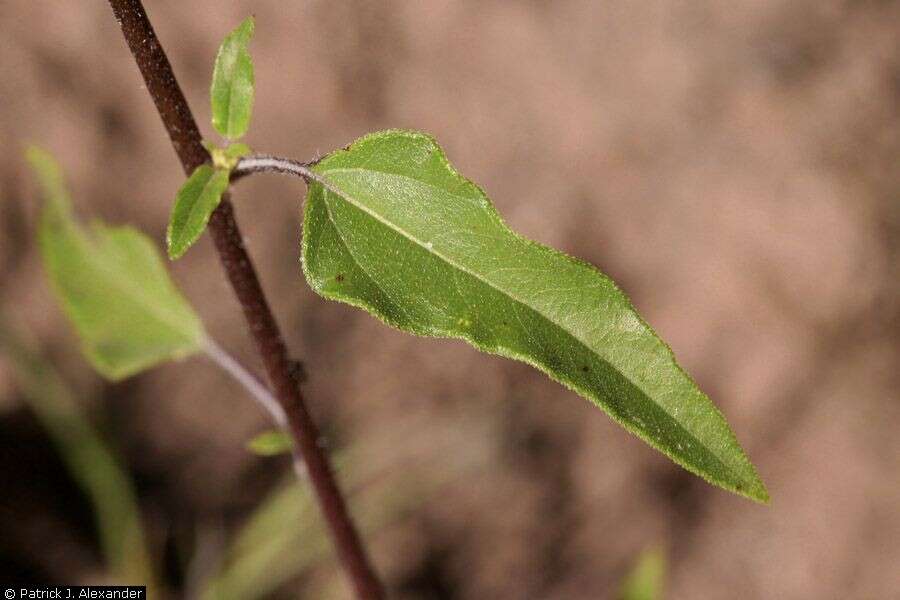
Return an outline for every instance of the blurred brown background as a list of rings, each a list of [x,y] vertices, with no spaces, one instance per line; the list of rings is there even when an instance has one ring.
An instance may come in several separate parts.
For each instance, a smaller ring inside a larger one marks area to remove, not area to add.
[[[307,396],[335,451],[348,449],[396,495],[426,475],[441,482],[380,522],[367,537],[378,567],[397,598],[610,598],[642,548],[661,542],[669,557],[666,598],[900,598],[900,269],[900,3],[895,1],[607,2],[577,1],[385,2],[149,0],[146,7],[204,132],[210,135],[207,87],[216,46],[246,14],[256,14],[257,103],[248,142],[257,149],[306,160],[381,127],[419,128],[435,135],[460,171],[483,186],[513,229],[589,260],[614,277],[727,417],[769,487],[773,504],[762,507],[704,484],[617,427],[601,411],[524,365],[478,354],[460,342],[412,338],[346,306],[327,303],[307,289],[298,264],[302,185],[271,175],[240,184],[235,194],[238,217],[292,351],[307,363]],[[33,238],[39,200],[19,152],[26,141],[41,144],[61,159],[80,215],[136,224],[162,244],[170,204],[182,172],[106,2],[0,1],[0,135],[7,153],[0,167],[0,312],[61,373],[134,479],[153,558],[170,597],[195,596],[197,573],[215,569],[221,550],[290,467],[283,460],[258,458],[244,450],[245,441],[268,426],[265,418],[240,390],[202,358],[165,367],[117,385],[105,383],[90,371],[44,280]],[[24,402],[14,369],[0,355],[0,580],[67,583],[104,580],[89,507]],[[207,237],[172,270],[218,340],[256,369],[244,324]],[[347,597],[348,592],[328,554],[288,578],[273,597]]]

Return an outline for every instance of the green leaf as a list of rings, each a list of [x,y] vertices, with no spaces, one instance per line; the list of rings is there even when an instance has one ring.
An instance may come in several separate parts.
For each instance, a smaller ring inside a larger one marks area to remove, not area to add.
[[[213,72],[211,88],[212,122],[216,130],[223,136],[232,140],[237,139],[244,135],[249,125],[254,97],[254,73],[252,60],[247,47],[253,35],[254,29],[254,17],[248,17],[225,38],[218,52]]]
[[[169,257],[174,260],[180,258],[197,240],[203,232],[212,213],[220,203],[222,196],[228,187],[230,170],[216,169],[208,165],[200,165],[192,174],[177,193],[167,231],[167,245]]]
[[[291,452],[293,445],[291,438],[284,432],[280,430],[270,430],[262,433],[256,436],[247,443],[247,449],[258,455],[265,456],[273,456]]]
[[[643,551],[638,558],[634,566],[623,582],[618,596],[619,600],[662,600],[663,594],[663,581],[665,577],[666,565],[665,555],[661,547],[652,547]]]
[[[374,457],[368,444],[353,445],[334,451],[332,458],[338,483],[345,493],[360,531],[366,539],[374,538],[395,523],[404,521],[408,515],[462,477],[484,473],[489,467],[484,451],[490,432],[476,423],[464,431],[452,427],[447,430],[419,427],[407,422],[402,447],[394,444]],[[286,486],[279,486],[253,512],[234,534],[200,598],[204,600],[273,598],[281,587],[313,568],[324,565],[329,573],[336,571],[327,565],[334,560],[327,531],[317,509],[315,497],[309,485],[292,474],[286,480]],[[323,581],[318,577],[305,578],[338,590],[329,594],[303,586],[294,595],[312,598],[343,598],[342,581],[335,581],[335,572]],[[409,448],[417,448],[416,460],[411,465],[407,453]],[[463,452],[458,451],[462,439],[467,443]]]
[[[417,132],[390,131],[368,135],[315,165],[304,215],[303,268],[310,285],[323,296],[363,308],[390,325],[418,335],[461,338],[482,350],[529,363],[604,409],[616,421],[685,468],[722,487],[759,501],[767,501],[767,492],[719,411],[676,363],[671,351],[635,311],[628,299],[611,280],[589,264],[523,238],[509,230],[481,189],[456,173],[433,138]]]
[[[199,351],[206,338],[201,322],[170,279],[159,253],[147,236],[130,227],[110,227],[96,222],[87,232],[73,219],[69,201],[58,166],[47,153],[31,148],[27,154],[46,198],[39,229],[39,242],[45,269],[63,307],[81,339],[84,352],[96,369],[108,378],[116,380],[126,377],[166,360],[184,357]]]

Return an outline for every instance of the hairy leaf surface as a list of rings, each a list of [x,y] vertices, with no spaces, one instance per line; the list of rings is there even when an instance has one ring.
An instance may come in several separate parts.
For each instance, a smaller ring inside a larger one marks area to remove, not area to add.
[[[722,487],[762,502],[768,499],[767,492],[719,411],[676,363],[671,351],[634,310],[629,300],[610,279],[589,264],[523,238],[509,230],[481,189],[455,172],[432,137],[415,132],[389,131],[365,136],[346,149],[330,155],[313,167],[317,178],[311,182],[304,216],[303,265],[308,282],[323,296],[363,308],[394,327],[419,335],[461,338],[480,349],[531,364],[599,406],[627,429],[689,470]]]
[[[121,379],[166,360],[187,356],[200,350],[206,338],[201,322],[170,279],[160,254],[148,237],[131,227],[110,227],[96,222],[87,232],[72,217],[70,203],[58,167],[50,156],[33,148],[28,155],[46,197],[39,229],[39,241],[45,269],[64,309],[80,337],[85,354],[99,372],[110,379]]]
[[[208,165],[200,165],[192,174],[178,191],[167,230],[167,245],[169,257],[174,260],[179,258],[197,241],[204,231],[212,213],[218,206],[224,193],[228,187],[230,171],[221,169],[215,169]]]
[[[222,136],[232,140],[238,139],[245,134],[250,122],[254,97],[254,72],[252,60],[247,47],[254,33],[254,17],[248,17],[226,37],[221,45],[216,58],[213,73],[211,89],[212,124]]]

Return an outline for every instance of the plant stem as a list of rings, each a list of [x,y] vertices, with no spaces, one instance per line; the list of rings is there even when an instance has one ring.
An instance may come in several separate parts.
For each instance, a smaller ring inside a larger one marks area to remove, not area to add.
[[[256,376],[223,349],[211,338],[207,338],[204,347],[204,352],[213,362],[245,388],[258,403],[272,418],[276,426],[290,436],[291,432],[287,416],[278,401]],[[306,472],[303,460],[296,443],[292,445],[293,468],[299,479],[304,482],[306,478]]]
[[[316,163],[298,161],[290,159],[260,154],[244,156],[240,159],[231,173],[230,181],[233,182],[253,173],[273,172],[295,176],[301,178],[308,184],[313,181],[321,185],[327,190],[339,196],[343,194],[328,179],[309,168]]]
[[[287,417],[290,433],[305,464],[309,480],[315,491],[338,554],[359,598],[380,599],[384,597],[384,591],[374,572],[335,479],[330,463],[319,443],[319,432],[306,407],[280,332],[244,244],[227,193],[210,219],[208,227],[226,274],[238,298],[275,395]],[[140,0],[109,0],[110,4],[186,174],[210,160],[195,121],[165,53],[157,38]]]

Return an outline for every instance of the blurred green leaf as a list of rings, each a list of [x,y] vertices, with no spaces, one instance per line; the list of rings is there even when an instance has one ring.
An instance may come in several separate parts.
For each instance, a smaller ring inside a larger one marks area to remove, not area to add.
[[[253,513],[228,549],[222,569],[207,583],[202,598],[206,600],[250,600],[269,597],[288,580],[310,566],[315,558],[328,552],[328,540],[325,533],[315,528],[318,518],[315,501],[310,495],[308,486],[300,485],[293,474],[287,483],[269,496]]]
[[[220,203],[222,196],[228,187],[230,171],[215,168],[208,165],[200,165],[192,174],[178,191],[171,215],[167,231],[167,246],[170,259],[178,259],[197,241],[205,229],[211,215]]]
[[[270,430],[262,433],[256,436],[247,443],[247,449],[258,455],[265,456],[273,456],[291,452],[293,445],[291,438],[284,432],[280,430]]]
[[[323,296],[363,308],[394,327],[419,335],[462,338],[481,350],[529,363],[598,405],[623,426],[689,470],[716,484],[758,501],[768,500],[766,489],[719,411],[676,362],[670,349],[639,316],[626,296],[609,278],[589,264],[523,238],[509,229],[482,191],[454,170],[433,138],[417,132],[389,131],[367,135],[347,148],[327,156],[313,168],[319,179],[310,184],[304,219],[303,268],[310,285]]]
[[[99,372],[110,379],[121,379],[166,360],[184,357],[197,352],[205,341],[205,334],[200,320],[170,279],[160,255],[149,238],[129,227],[109,227],[98,222],[87,232],[73,218],[69,201],[58,166],[49,154],[32,147],[28,152],[28,158],[46,197],[39,229],[39,241],[45,270],[62,305],[80,337],[84,353]]]
[[[254,97],[254,73],[252,60],[247,47],[254,33],[254,17],[248,17],[224,39],[216,57],[211,87],[212,123],[216,130],[224,137],[233,140],[237,139],[244,135],[249,125]]]
[[[623,582],[618,596],[619,600],[662,600],[666,566],[665,555],[661,547],[651,547],[641,553],[632,569]]]
[[[59,456],[91,503],[105,561],[116,582],[123,584],[141,584],[155,589],[155,579],[141,523],[139,507],[130,477],[122,467],[114,452],[105,442],[88,420],[65,382],[51,364],[35,353],[7,326],[5,319],[0,314],[0,354],[6,356],[12,365],[24,398],[58,450]]]
[[[220,570],[208,583],[202,595],[203,600],[250,600],[273,597],[279,588],[295,577],[329,558],[333,550],[310,487],[292,476],[261,503],[238,532],[228,550]],[[434,439],[435,430],[419,427],[420,434],[414,431],[405,441],[408,447],[391,446],[401,457],[409,446],[418,449],[416,463],[398,462],[400,458],[380,455],[384,464],[378,466],[369,446],[346,449],[336,455],[334,462],[340,485],[347,495],[352,511],[364,537],[371,540],[378,532],[419,507],[442,488],[471,470],[485,468],[484,459],[472,437],[474,431],[482,438],[488,438],[488,431],[479,432],[479,424],[472,423],[463,433],[455,429],[446,433],[451,440]],[[464,440],[470,444],[463,452],[458,451]],[[440,456],[440,466],[434,464]]]

